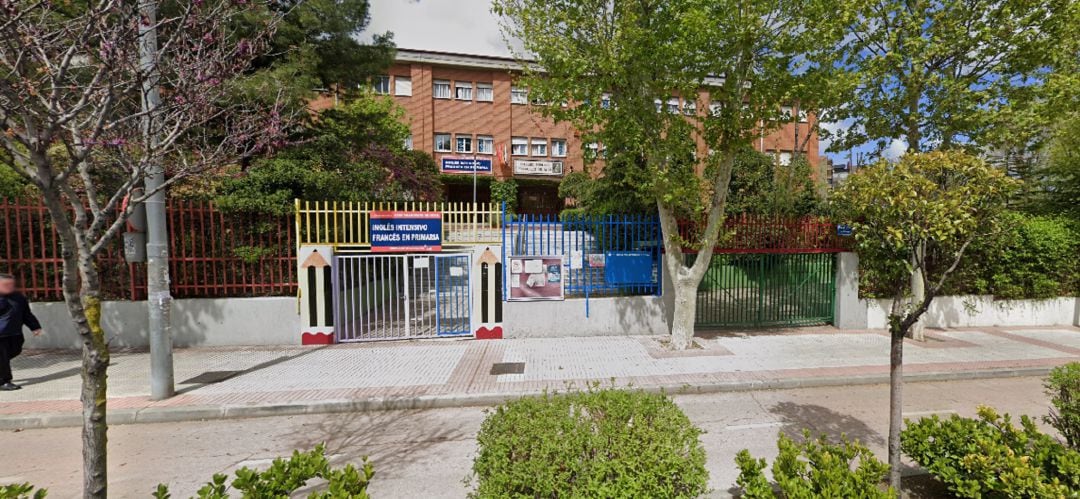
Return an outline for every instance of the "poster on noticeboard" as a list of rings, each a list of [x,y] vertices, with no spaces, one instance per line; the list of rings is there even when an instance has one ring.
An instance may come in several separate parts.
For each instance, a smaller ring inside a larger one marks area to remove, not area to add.
[[[508,258],[510,269],[508,276],[509,301],[517,301],[564,300],[564,283],[563,260],[561,256],[515,256]]]

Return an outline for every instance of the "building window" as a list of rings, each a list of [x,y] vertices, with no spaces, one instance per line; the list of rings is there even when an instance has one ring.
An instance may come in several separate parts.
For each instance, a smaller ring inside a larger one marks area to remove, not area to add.
[[[607,93],[603,93],[601,99],[601,109],[611,109],[611,96]]]
[[[403,147],[407,150],[413,150],[414,146],[413,145],[413,138],[411,134],[404,139]]]
[[[565,139],[551,139],[551,152],[552,156],[557,157],[563,157],[567,156],[567,143]]]
[[[547,148],[548,144],[546,139],[542,138],[533,138],[531,141],[531,156],[547,156]]]
[[[696,115],[696,101],[688,100],[683,102],[683,113],[688,116]]]
[[[493,154],[493,136],[488,136],[481,135],[477,137],[477,152],[481,154]]]
[[[657,113],[658,113],[662,112],[663,108],[663,101],[660,99],[654,99],[654,105]]]
[[[411,77],[395,76],[394,79],[394,94],[398,96],[411,96],[412,92]]]
[[[778,161],[781,166],[790,166],[793,156],[792,152],[780,152],[778,156]]]
[[[511,143],[511,154],[514,156],[528,156],[528,139],[523,137],[513,137]]]
[[[433,85],[433,97],[437,99],[447,99],[451,98],[450,82],[446,80],[434,80]]]
[[[666,109],[669,114],[678,114],[680,106],[679,105],[679,98],[668,98],[667,105]]]
[[[446,133],[436,133],[435,136],[435,151],[440,152],[451,152],[451,138],[450,134]]]
[[[793,112],[793,108],[790,106],[781,106],[781,119],[784,121],[791,121],[794,116]]]
[[[520,87],[512,87],[511,92],[511,104],[527,104],[528,100],[528,93],[527,89]]]
[[[458,100],[472,100],[473,86],[472,82],[462,82],[458,81],[460,82],[455,82],[455,98]]]
[[[722,108],[722,104],[716,101],[711,101],[709,105],[709,111],[712,116],[719,116]]]
[[[470,135],[459,134],[455,136],[456,152],[461,153],[472,153],[472,136]]]
[[[373,88],[375,93],[379,94],[386,95],[390,93],[390,76],[376,76],[373,81]]]
[[[493,88],[491,83],[478,83],[476,89],[476,101],[482,101],[489,102],[493,101]]]
[[[599,156],[599,146],[597,142],[592,142],[585,145],[583,152],[586,160],[591,161],[597,159]]]
[[[801,123],[807,123],[808,121],[808,112],[800,107],[797,112],[798,117],[798,121]]]

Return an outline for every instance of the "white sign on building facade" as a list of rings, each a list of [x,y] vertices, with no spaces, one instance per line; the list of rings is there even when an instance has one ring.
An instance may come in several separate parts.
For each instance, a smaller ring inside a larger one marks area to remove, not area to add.
[[[564,166],[563,161],[540,160],[514,160],[514,175],[535,175],[558,176],[563,176]]]

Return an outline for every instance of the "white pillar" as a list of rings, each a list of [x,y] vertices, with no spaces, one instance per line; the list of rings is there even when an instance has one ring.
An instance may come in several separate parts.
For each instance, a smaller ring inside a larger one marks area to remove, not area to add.
[[[837,253],[835,297],[834,302],[834,325],[840,329],[864,329],[868,327],[866,303],[859,299],[859,290],[858,255],[852,252]]]

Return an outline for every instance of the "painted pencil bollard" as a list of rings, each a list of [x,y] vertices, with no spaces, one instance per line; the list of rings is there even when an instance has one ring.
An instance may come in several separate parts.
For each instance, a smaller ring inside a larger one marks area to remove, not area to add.
[[[301,343],[305,345],[330,344],[334,342],[334,323],[332,266],[333,250],[331,246],[310,245],[299,248],[299,287],[301,326]]]

